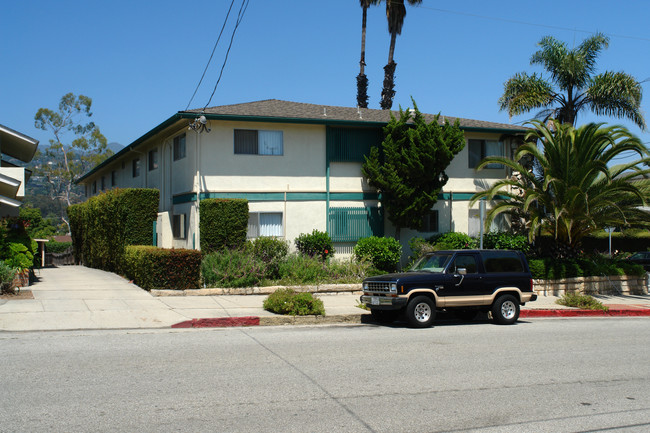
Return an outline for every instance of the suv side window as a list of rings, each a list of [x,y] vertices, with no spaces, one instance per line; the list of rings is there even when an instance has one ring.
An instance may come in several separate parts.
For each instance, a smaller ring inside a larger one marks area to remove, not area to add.
[[[478,272],[476,257],[472,255],[460,255],[456,257],[456,258],[453,264],[449,267],[449,272],[455,273],[458,268],[465,268],[468,274],[472,274]]]
[[[516,252],[508,251],[485,251],[482,255],[486,273],[499,273],[506,272],[513,273],[524,272],[524,267],[520,257]]]

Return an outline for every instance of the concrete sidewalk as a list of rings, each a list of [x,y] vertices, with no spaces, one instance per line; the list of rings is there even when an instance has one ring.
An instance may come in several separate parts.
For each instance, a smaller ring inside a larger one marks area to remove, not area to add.
[[[267,324],[320,323],[359,323],[368,320],[369,312],[358,308],[359,294],[349,292],[320,294],[316,295],[324,302],[326,317],[297,318],[277,315],[264,310],[262,304],[267,295],[164,296],[156,297],[115,274],[80,266],[39,269],[36,274],[39,280],[27,289],[32,291],[34,299],[8,300],[0,298],[0,331],[160,328],[181,327],[232,326]],[[575,309],[554,304],[558,297],[545,296],[522,307],[522,317],[593,315]],[[639,315],[632,312],[650,315],[650,296],[635,296],[597,297],[605,304],[625,315]]]

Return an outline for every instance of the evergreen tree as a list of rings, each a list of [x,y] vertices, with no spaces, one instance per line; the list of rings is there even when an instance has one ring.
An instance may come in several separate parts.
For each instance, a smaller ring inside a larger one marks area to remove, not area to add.
[[[384,129],[384,140],[380,149],[374,146],[362,167],[362,174],[367,178],[370,185],[378,189],[382,196],[381,201],[387,212],[388,218],[396,228],[396,239],[400,239],[400,231],[402,227],[420,230],[423,217],[436,203],[439,192],[449,179],[445,171],[456,154],[462,150],[465,144],[464,135],[457,120],[453,125],[446,121],[440,125],[439,114],[428,124],[412,99],[414,110],[403,111],[400,107],[400,118],[395,118],[391,113],[391,120]]]

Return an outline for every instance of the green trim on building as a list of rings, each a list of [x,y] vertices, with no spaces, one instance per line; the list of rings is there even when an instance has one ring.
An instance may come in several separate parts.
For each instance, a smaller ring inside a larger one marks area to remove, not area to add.
[[[200,200],[211,198],[238,199],[246,199],[250,201],[285,201],[285,193],[286,195],[286,201],[327,201],[327,192],[217,192],[203,192],[198,195]],[[381,194],[366,192],[354,193],[344,193],[330,192],[329,197],[330,201],[358,201],[381,200]],[[171,202],[175,205],[196,202],[197,193],[186,193],[174,196]],[[469,201],[473,197],[474,193],[461,193],[453,192],[453,201]],[[450,200],[452,193],[440,193],[437,200]],[[505,200],[509,197],[498,195],[493,200]]]
[[[172,204],[176,205],[177,204],[181,204],[185,203],[194,202],[196,201],[196,193],[185,193],[187,194],[182,194],[174,196],[172,199]]]
[[[257,192],[253,193],[249,192],[202,192],[199,196],[200,200],[211,198],[235,198],[246,199],[250,201],[284,201],[286,196],[286,201],[325,201],[327,198],[327,192]],[[330,200],[341,201],[377,200],[381,197],[376,193],[361,192],[363,193],[330,193]],[[186,202],[195,200],[187,200]]]

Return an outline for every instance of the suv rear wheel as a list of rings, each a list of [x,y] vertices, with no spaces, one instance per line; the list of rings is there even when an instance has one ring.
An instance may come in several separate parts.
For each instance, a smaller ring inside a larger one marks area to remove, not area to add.
[[[493,304],[492,311],[493,320],[498,324],[512,324],[517,321],[520,313],[520,306],[518,301],[513,295],[502,295],[497,298]]]
[[[421,328],[430,327],[433,323],[436,312],[434,303],[428,296],[416,296],[415,298],[411,299],[407,305],[406,312],[406,316],[408,321],[411,326]]]

